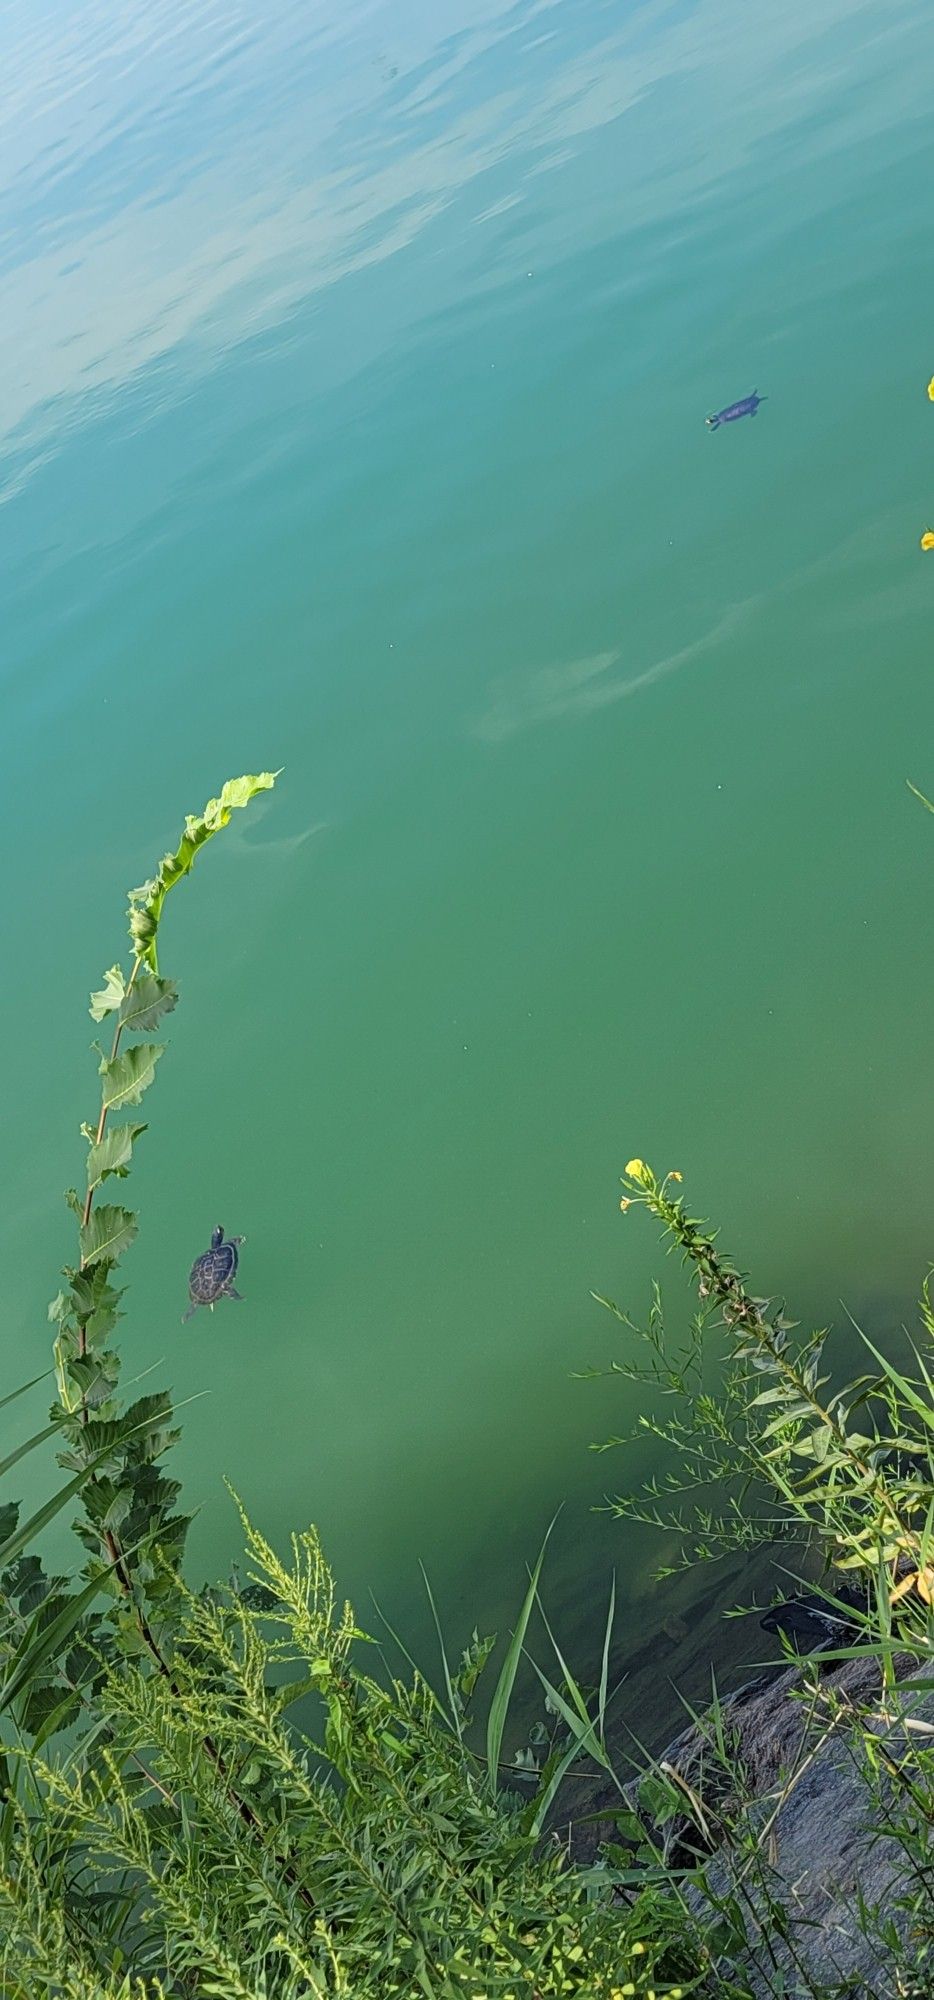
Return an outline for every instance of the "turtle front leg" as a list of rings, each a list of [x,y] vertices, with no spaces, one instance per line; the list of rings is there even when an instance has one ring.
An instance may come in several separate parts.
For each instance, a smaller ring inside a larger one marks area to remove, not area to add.
[[[223,1288],[222,1296],[230,1298],[239,1302],[244,1302],[244,1297],[236,1290],[232,1284],[228,1282]]]

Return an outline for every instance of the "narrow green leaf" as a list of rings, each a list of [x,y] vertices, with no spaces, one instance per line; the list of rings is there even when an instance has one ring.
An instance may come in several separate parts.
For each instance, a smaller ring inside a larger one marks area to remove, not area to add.
[[[42,1607],[33,1615],[20,1643],[9,1661],[6,1677],[0,1690],[0,1714],[10,1705],[46,1663],[58,1656],[90,1604],[108,1581],[108,1572],[97,1575],[44,1629],[36,1631]]]
[[[52,1422],[25,1442],[20,1445],[0,1461],[0,1476],[4,1475],[17,1462],[60,1430],[62,1423],[58,1420]]]
[[[607,1699],[609,1659],[612,1631],[615,1612],[615,1571],[611,1579],[611,1588],[602,1655],[598,1699],[598,1717],[601,1742],[605,1737],[605,1720]]]
[[[0,1409],[4,1408],[41,1382],[47,1380],[53,1370],[46,1370],[1,1398],[0,1399]]]
[[[44,1528],[70,1501],[86,1482],[94,1470],[95,1460],[88,1465],[62,1488],[0,1546],[0,1570],[4,1569]]]
[[[865,1343],[899,1393],[930,1430],[934,1431],[934,1409],[919,1397],[908,1380],[897,1371],[892,1365],[874,1346],[864,1333],[862,1337]]]
[[[124,975],[119,965],[115,965],[104,974],[104,988],[91,994],[90,1011],[92,1019],[99,1022],[120,1006],[124,995],[125,985]]]
[[[125,1178],[130,1166],[133,1147],[136,1140],[147,1128],[145,1124],[125,1123],[110,1127],[101,1142],[92,1145],[89,1152],[87,1165],[88,1187],[93,1189],[110,1174]]]
[[[46,1742],[61,1729],[69,1726],[80,1712],[81,1698],[76,1692],[68,1690],[38,1729],[34,1732],[30,1748],[33,1755],[37,1756]]]
[[[462,1740],[462,1729],[458,1707],[452,1683],[444,1638],[434,1598],[428,1576],[423,1563],[419,1560],[419,1565],[425,1586],[438,1640],[449,1706],[451,1723],[459,1739]]]
[[[133,1213],[124,1208],[104,1204],[93,1210],[87,1225],[83,1225],[80,1232],[80,1245],[82,1260],[86,1266],[103,1260],[115,1261],[132,1243],[137,1233],[137,1219]]]
[[[531,1838],[538,1840],[548,1812],[569,1767],[580,1754],[580,1745],[573,1736],[567,1748],[557,1761],[548,1777],[543,1771],[543,1783],[534,1802],[534,1811],[528,1827]]]
[[[536,1597],[539,1579],[549,1538],[554,1526],[555,1515],[546,1533],[492,1699],[487,1724],[487,1775],[491,1790],[496,1791],[502,1739],[528,1623]]]
[[[526,1654],[550,1701],[574,1737],[576,1750],[590,1755],[610,1776],[615,1776],[611,1762],[597,1734],[594,1723],[587,1717],[582,1718],[564,1698],[539,1667],[533,1656]]]
[[[154,1078],[156,1064],[164,1051],[164,1045],[142,1043],[124,1050],[114,1061],[104,1057],[100,1065],[100,1073],[103,1078],[102,1104],[105,1111],[138,1103]]]
[[[539,1609],[546,1631],[562,1673],[564,1681],[581,1721],[585,1726],[589,1726],[590,1720],[588,1709],[580,1689],[563,1656],[543,1606],[539,1600]]]
[[[124,998],[120,1011],[120,1026],[126,1033],[152,1032],[162,1017],[177,1005],[178,990],[174,981],[148,973],[140,975]]]

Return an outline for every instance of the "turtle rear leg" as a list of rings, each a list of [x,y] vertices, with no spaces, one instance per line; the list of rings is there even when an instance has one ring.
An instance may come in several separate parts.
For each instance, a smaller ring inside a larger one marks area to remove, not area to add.
[[[232,1299],[239,1302],[244,1302],[244,1297],[235,1288],[231,1283],[227,1283],[223,1288],[222,1296]]]
[[[193,1302],[182,1317],[183,1324],[193,1317],[198,1308],[197,1303]]]

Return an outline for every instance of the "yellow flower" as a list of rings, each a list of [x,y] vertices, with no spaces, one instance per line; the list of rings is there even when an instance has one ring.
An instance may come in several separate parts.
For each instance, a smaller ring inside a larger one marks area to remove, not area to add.
[[[639,1158],[635,1158],[628,1161],[625,1171],[627,1176],[638,1181],[643,1180],[646,1172],[645,1163]]]
[[[673,1180],[679,1183],[683,1183],[683,1175],[678,1170],[671,1170],[668,1177]]]
[[[927,392],[930,399],[934,402],[934,376],[929,383]]]
[[[632,1204],[631,1198],[622,1198],[619,1205],[622,1212],[625,1213]]]
[[[934,548],[934,532],[926,531],[921,538],[920,545],[923,550],[929,550]]]

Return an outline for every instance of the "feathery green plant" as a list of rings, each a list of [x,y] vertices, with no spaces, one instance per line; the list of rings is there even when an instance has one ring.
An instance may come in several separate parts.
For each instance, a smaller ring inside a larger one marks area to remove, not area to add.
[[[730,1917],[734,1938],[750,1925],[764,1943],[756,1964],[761,1991],[784,1993],[790,1964],[802,1979],[801,1944],[786,1892],[767,1865],[768,1836],[782,1805],[823,1744],[833,1738],[861,1773],[879,1834],[900,1852],[901,1879],[882,1910],[857,1902],[858,1921],[867,1935],[883,1941],[888,1993],[921,1996],[934,1990],[934,1729],[912,1706],[934,1687],[934,1318],[929,1280],[921,1293],[921,1336],[913,1347],[915,1373],[900,1372],[864,1334],[859,1335],[872,1366],[848,1383],[836,1385],[826,1363],[826,1333],[801,1333],[776,1303],[754,1295],[710,1228],[687,1212],[676,1172],[661,1179],[638,1157],[627,1164],[621,1208],[646,1207],[696,1280],[699,1309],[680,1348],[670,1350],[657,1286],[644,1330],[608,1299],[599,1301],[645,1343],[647,1361],[613,1363],[614,1369],[665,1394],[670,1414],[644,1416],[630,1438],[652,1435],[678,1462],[612,1503],[618,1516],[655,1525],[680,1536],[685,1566],[789,1535],[812,1550],[828,1577],[821,1589],[827,1606],[850,1624],[840,1644],[822,1646],[818,1664],[802,1665],[798,1693],[803,1718],[799,1758],[766,1800],[752,1798],[718,1703],[698,1724],[714,1786],[699,1790],[665,1766],[661,1818],[689,1827],[708,1912]],[[875,1685],[860,1699],[827,1683],[819,1670],[852,1661],[875,1665]],[[839,1989],[808,1976],[797,1990],[823,1996]],[[706,1869],[705,1852],[717,1848],[719,1876]],[[728,1825],[721,1808],[727,1793],[732,1799]],[[715,1505],[702,1498],[708,1486],[717,1488]],[[706,1386],[715,1360],[717,1388]]]
[[[7,2000],[305,2000],[333,1994],[368,2000],[414,1995],[429,2000],[643,2000],[695,1990],[713,1963],[674,1892],[614,1905],[610,1880],[579,1873],[540,1831],[563,1774],[580,1755],[601,1756],[606,1673],[595,1723],[566,1666],[552,1696],[569,1734],[543,1768],[534,1796],[502,1785],[501,1752],[515,1677],[538,1590],[539,1558],[491,1700],[485,1756],[472,1750],[472,1700],[491,1645],[477,1639],[453,1673],[445,1658],[446,1705],[416,1670],[407,1682],[370,1672],[371,1646],[337,1593],[313,1528],[293,1538],[291,1563],[283,1563],[240,1511],[251,1568],[248,1582],[194,1592],[181,1571],[187,1518],[161,1461],[179,1433],[167,1391],[121,1401],[116,1333],[124,1296],[118,1267],[137,1230],[137,1215],[101,1194],[106,1182],[126,1180],[144,1126],[132,1116],[153,1081],[164,1047],[149,1039],[178,999],[156,956],[165,897],[216,832],[274,778],[264,773],[228,783],[130,902],[131,970],[111,966],[92,1002],[93,1019],[113,1024],[97,1117],[82,1128],[88,1147],[84,1193],[71,1192],[79,1250],[50,1309],[59,1395],[47,1426],[8,1457],[0,1477],[27,1451],[56,1438],[67,1482],[21,1526],[11,1504],[0,1515],[0,1984]],[[33,1545],[43,1526],[75,1498],[85,1560],[79,1580],[47,1575]]]

